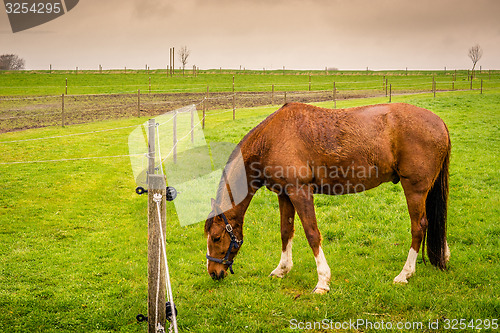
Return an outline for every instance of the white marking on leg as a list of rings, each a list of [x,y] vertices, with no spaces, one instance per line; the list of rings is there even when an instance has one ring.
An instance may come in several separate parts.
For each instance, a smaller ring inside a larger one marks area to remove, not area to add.
[[[331,272],[321,247],[320,245],[318,254],[315,258],[317,266],[318,278],[318,282],[313,292],[322,294],[330,291],[329,284],[331,277]]]
[[[445,262],[448,263],[451,254],[450,251],[447,241],[445,243]]]
[[[211,236],[207,236],[207,255],[210,256],[211,256],[210,253],[208,244],[209,238]],[[208,258],[207,261],[207,269],[208,271],[209,262]]]
[[[407,260],[402,270],[399,275],[395,277],[393,282],[396,283],[408,283],[407,279],[409,278],[415,273],[416,269],[416,261],[418,256],[418,252],[417,252],[412,248],[410,248]]]
[[[292,239],[290,238],[286,246],[285,251],[282,252],[280,261],[277,267],[271,272],[270,276],[284,277],[292,268],[293,267],[292,254]]]

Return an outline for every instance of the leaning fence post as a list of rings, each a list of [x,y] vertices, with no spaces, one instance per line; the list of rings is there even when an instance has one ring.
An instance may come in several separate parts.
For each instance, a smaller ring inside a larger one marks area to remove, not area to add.
[[[65,125],[65,105],[64,100],[65,94],[63,94],[61,95],[62,99],[62,104],[61,115],[61,119],[62,127],[66,126]]]
[[[161,222],[161,229],[166,230],[166,181],[164,175],[158,175],[154,174],[155,166],[155,130],[156,124],[155,119],[149,119],[149,126],[148,148],[149,154],[148,183],[148,319],[148,332],[152,333],[157,331],[155,319],[164,329],[166,325],[166,311],[165,292],[166,288],[165,263],[160,254],[161,247],[160,224]],[[160,207],[161,216],[158,216],[157,205],[154,196],[156,194],[161,194]]]

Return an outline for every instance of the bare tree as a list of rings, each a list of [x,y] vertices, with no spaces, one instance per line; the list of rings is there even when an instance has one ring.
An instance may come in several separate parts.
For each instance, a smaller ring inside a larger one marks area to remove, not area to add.
[[[474,71],[476,64],[481,58],[482,57],[483,51],[480,46],[481,45],[476,44],[476,45],[470,48],[469,51],[468,55],[471,59],[473,63],[471,78],[471,80],[474,76]]]
[[[24,59],[23,59],[18,56],[14,54],[2,54],[4,55],[0,55],[0,70],[21,70],[25,68],[25,63]]]
[[[178,53],[183,67],[183,74],[184,76],[185,67],[188,61],[187,61],[190,54],[190,50],[186,47],[188,46],[183,46],[179,51]]]

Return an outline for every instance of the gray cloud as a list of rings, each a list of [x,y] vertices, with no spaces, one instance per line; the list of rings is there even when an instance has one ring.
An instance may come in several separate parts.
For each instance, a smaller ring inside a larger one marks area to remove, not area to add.
[[[457,1],[453,0],[334,0],[185,0],[181,1],[137,0],[128,2],[120,0],[83,0],[69,13],[28,33],[20,34],[2,34],[2,44],[30,59],[28,66],[45,68],[50,58],[67,59],[59,66],[69,68],[76,66],[95,68],[100,62],[107,67],[144,67],[145,62],[154,67],[164,67],[168,62],[168,48],[186,45],[193,51],[189,61],[203,68],[234,67],[265,68],[322,68],[333,65],[342,69],[357,68],[415,68],[470,67],[466,49],[477,42],[485,49],[482,68],[500,68],[500,25],[498,21],[500,0]],[[44,36],[36,31],[50,31],[54,33]],[[7,29],[0,24],[1,31]]]

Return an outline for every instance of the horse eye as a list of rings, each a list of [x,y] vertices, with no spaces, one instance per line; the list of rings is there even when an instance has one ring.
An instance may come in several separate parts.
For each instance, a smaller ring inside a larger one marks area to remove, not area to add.
[[[215,237],[217,238],[212,238],[213,242],[218,242],[220,239],[220,237]]]

